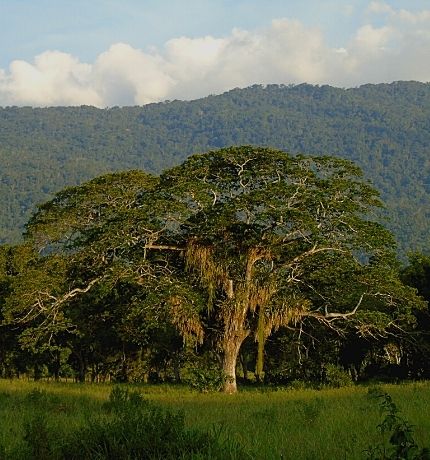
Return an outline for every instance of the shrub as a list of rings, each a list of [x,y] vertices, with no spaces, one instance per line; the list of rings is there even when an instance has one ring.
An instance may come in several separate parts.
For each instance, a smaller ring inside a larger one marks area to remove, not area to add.
[[[222,440],[221,431],[214,430],[207,432],[187,428],[182,413],[176,413],[160,408],[146,400],[138,393],[118,386],[113,389],[102,413],[89,419],[85,426],[68,434],[64,439],[59,439],[49,430],[44,416],[37,415],[25,426],[25,435],[26,449],[20,453],[20,459],[50,460],[87,460],[180,459],[242,459],[249,458],[237,442],[227,437]]]
[[[288,387],[289,389],[296,390],[303,390],[309,388],[309,385],[305,381],[298,379],[296,379],[289,382]]]
[[[413,437],[413,425],[399,415],[399,410],[388,393],[383,392],[378,388],[371,388],[368,393],[372,398],[376,398],[380,400],[380,408],[381,414],[386,414],[383,420],[377,427],[381,435],[388,435],[388,447],[385,441],[375,446],[370,446],[366,452],[368,460],[430,460],[430,450],[427,448],[419,448]]]
[[[185,381],[191,388],[201,392],[212,392],[221,390],[226,380],[226,377],[215,358],[210,354],[205,354],[200,357],[194,357],[192,364],[188,369]]]
[[[143,459],[218,458],[245,458],[239,446],[230,442],[228,451],[215,432],[203,432],[186,428],[183,415],[179,413],[174,413],[158,407],[143,399],[140,394],[117,387],[112,392],[106,407],[115,413],[115,418],[107,419],[102,417],[92,421],[88,426],[76,433],[70,442],[63,448],[64,458],[73,459]]]
[[[223,386],[225,378],[221,370],[214,366],[214,367],[199,368],[195,368],[191,370],[187,382],[191,388],[201,392],[208,392],[219,391]]]
[[[333,364],[326,364],[324,367],[324,384],[330,387],[335,388],[339,388],[353,385],[353,381],[351,375],[342,368]]]

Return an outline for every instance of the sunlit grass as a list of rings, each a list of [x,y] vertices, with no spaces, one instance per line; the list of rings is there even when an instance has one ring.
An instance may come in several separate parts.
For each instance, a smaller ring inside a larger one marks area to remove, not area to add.
[[[156,385],[134,385],[130,387],[142,393],[145,398],[170,409],[183,411],[188,425],[196,428],[221,430],[222,434],[240,442],[256,459],[365,459],[364,451],[371,445],[382,441],[376,427],[381,421],[378,403],[368,396],[368,388],[359,386],[336,389],[310,390],[285,390],[271,391],[247,388],[235,395],[226,395],[219,393],[201,394],[180,386]],[[45,411],[49,416],[49,427],[59,436],[74,428],[84,425],[89,416],[101,410],[102,403],[107,400],[113,386],[100,384],[86,385],[79,384],[28,382],[19,380],[9,381],[0,381],[0,445],[5,446],[6,452],[11,451],[22,443],[23,425],[38,411]],[[383,390],[391,394],[403,417],[413,424],[415,440],[422,446],[430,446],[430,381],[395,385],[382,385]]]

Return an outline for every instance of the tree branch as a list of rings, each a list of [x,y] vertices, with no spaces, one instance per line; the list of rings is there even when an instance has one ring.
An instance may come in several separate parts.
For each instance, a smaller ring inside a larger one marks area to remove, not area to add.
[[[303,313],[302,316],[307,317],[313,317],[326,323],[330,323],[335,320],[340,319],[346,319],[351,316],[355,314],[360,306],[366,293],[363,293],[360,297],[357,303],[354,308],[350,311],[346,313],[334,312],[328,312],[328,311],[326,306],[324,313],[313,311]]]

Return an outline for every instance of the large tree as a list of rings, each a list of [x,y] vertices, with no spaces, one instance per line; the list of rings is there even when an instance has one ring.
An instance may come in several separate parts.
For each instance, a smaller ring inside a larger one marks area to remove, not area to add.
[[[236,366],[239,350],[246,337],[253,333],[261,351],[266,338],[274,329],[299,323],[310,317],[333,327],[336,321],[354,318],[357,331],[362,334],[378,334],[394,324],[393,314],[405,313],[414,301],[413,294],[399,284],[392,267],[393,239],[389,232],[373,218],[375,209],[381,205],[377,193],[362,177],[361,171],[349,161],[327,157],[290,156],[284,152],[254,147],[239,147],[193,156],[182,165],[164,173],[151,199],[166,206],[165,213],[157,213],[158,226],[157,241],[142,238],[141,244],[161,250],[183,249],[186,268],[207,292],[209,314],[217,325],[217,343],[222,354],[223,369],[227,377],[225,392],[236,392]]]
[[[61,193],[53,200],[40,208],[28,226],[28,234],[52,259],[58,251],[69,258],[63,292],[48,296],[42,306],[34,302],[21,312],[21,320],[31,308],[35,312],[63,311],[78,296],[84,296],[101,284],[105,293],[125,282],[133,286],[133,309],[124,316],[144,321],[148,314],[169,320],[185,339],[200,342],[210,337],[220,353],[223,370],[226,376],[225,392],[236,392],[236,367],[239,350],[247,337],[253,334],[259,349],[258,372],[262,372],[262,354],[265,341],[272,331],[282,326],[300,325],[304,320],[313,319],[334,328],[343,321],[353,321],[358,334],[384,334],[404,320],[416,300],[411,291],[401,286],[393,269],[393,238],[375,219],[374,212],[381,204],[377,193],[362,177],[361,171],[349,161],[327,157],[292,156],[280,151],[246,146],[235,147],[193,156],[180,166],[168,170],[158,178],[135,172],[107,176]]]

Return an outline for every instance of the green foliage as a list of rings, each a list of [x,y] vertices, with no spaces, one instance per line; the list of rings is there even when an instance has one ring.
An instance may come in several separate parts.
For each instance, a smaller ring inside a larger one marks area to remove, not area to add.
[[[114,420],[106,421],[102,419],[92,420],[87,427],[76,433],[62,448],[64,458],[73,459],[135,459],[146,458],[150,459],[163,458],[169,459],[188,458],[208,458],[221,459],[246,458],[238,444],[225,446],[213,432],[201,432],[197,430],[186,428],[183,415],[159,408],[143,400],[134,393],[125,391],[121,395],[121,390],[117,389],[110,402],[115,414]]]
[[[339,366],[329,363],[324,366],[324,382],[327,386],[335,388],[339,388],[353,385],[353,381],[351,375]]]
[[[295,86],[271,85],[237,89],[219,96],[213,96],[190,102],[175,101],[138,107],[116,108],[100,110],[92,107],[64,107],[37,109],[12,107],[0,109],[0,168],[2,175],[0,186],[0,242],[17,242],[21,230],[38,203],[45,202],[64,187],[78,185],[98,175],[125,169],[142,169],[157,173],[180,163],[191,154],[233,145],[253,144],[278,148],[293,153],[330,154],[352,160],[361,166],[370,180],[381,192],[388,207],[389,225],[400,241],[402,249],[425,249],[428,245],[428,221],[430,172],[428,163],[430,90],[428,84],[413,82],[396,82],[391,84],[369,85],[345,90],[326,86],[299,85]]]
[[[419,294],[430,303],[430,255],[421,254],[416,252],[409,254],[408,263],[401,272],[402,280],[407,284],[416,288]]]
[[[159,407],[143,399],[139,393],[115,386],[110,395],[109,400],[104,406],[106,413],[90,416],[85,426],[79,429],[70,430],[63,439],[56,439],[52,427],[47,422],[47,414],[43,412],[36,413],[24,427],[25,448],[18,454],[22,459],[49,460],[72,459],[87,460],[98,459],[102,460],[159,459],[244,459],[248,457],[238,444],[228,439],[222,440],[220,430],[202,431],[186,427],[183,415]]]
[[[239,442],[249,454],[246,458],[267,459],[293,458],[299,460],[324,458],[335,459],[362,460],[366,455],[362,453],[370,445],[375,445],[381,441],[380,434],[374,429],[380,422],[377,405],[366,396],[367,388],[362,386],[333,389],[284,390],[278,386],[277,391],[262,392],[259,387],[248,386],[238,394],[228,396],[218,393],[198,393],[183,386],[162,384],[164,385],[118,385],[130,393],[141,392],[145,402],[173,413],[183,412],[187,429],[212,433],[227,450],[226,458],[230,458],[228,452],[233,452],[233,445]],[[0,442],[3,446],[5,460],[32,459],[28,444],[23,441],[24,425],[42,411],[48,428],[51,452],[61,454],[61,445],[74,441],[76,433],[88,427],[91,420],[99,423],[113,421],[118,413],[109,407],[108,398],[113,386],[100,384],[71,384],[48,382],[37,383],[40,392],[46,391],[43,404],[32,403],[26,396],[36,385],[26,379],[0,380]],[[404,414],[414,423],[414,438],[419,446],[428,446],[428,434],[430,430],[430,420],[424,408],[430,405],[430,382],[424,381],[393,385],[383,385],[381,391],[388,391],[404,410]]]
[[[28,447],[28,458],[31,458],[35,460],[43,460],[53,458],[51,447],[53,434],[49,430],[47,422],[47,416],[43,413],[36,413],[24,426],[24,436],[23,438]]]
[[[414,427],[409,422],[399,415],[399,411],[391,396],[387,392],[382,392],[377,387],[369,390],[370,396],[379,400],[381,415],[385,415],[383,421],[378,425],[378,429],[382,436],[388,436],[388,447],[385,442],[375,446],[368,447],[367,455],[368,460],[430,460],[430,448],[420,448],[417,444],[414,438]]]
[[[37,388],[35,388],[26,394],[25,399],[30,403],[37,406],[38,405],[43,407],[43,406],[52,401],[53,397],[52,395],[48,395],[47,391],[45,390],[41,390]]]
[[[139,171],[107,174],[76,187],[70,187],[60,192],[50,201],[41,205],[27,225],[26,244],[2,251],[5,266],[14,262],[17,268],[4,276],[7,290],[2,311],[5,326],[18,327],[20,346],[35,358],[35,376],[40,363],[48,364],[58,378],[62,365],[70,356],[81,382],[90,366],[95,376],[101,374],[117,381],[148,379],[152,370],[161,379],[168,378],[166,367],[174,368],[174,378],[178,380],[184,345],[210,347],[221,354],[225,391],[236,391],[235,372],[237,356],[244,340],[249,336],[257,342],[256,374],[260,379],[264,372],[264,345],[269,336],[280,328],[308,324],[329,325],[332,330],[354,331],[361,336],[380,337],[413,324],[412,309],[422,306],[413,292],[398,281],[392,234],[370,217],[381,205],[377,191],[364,180],[360,168],[348,160],[325,156],[293,156],[279,150],[243,145],[192,156],[182,164],[166,171],[158,178]],[[193,378],[199,388],[216,388],[222,379],[211,369],[201,368]]]
[[[299,379],[293,379],[295,380],[291,380],[288,384],[288,388],[294,390],[304,390],[309,387],[309,383]]]
[[[305,423],[309,425],[312,425],[316,423],[324,410],[325,406],[324,402],[321,398],[317,397],[312,399],[309,401],[304,401],[302,404],[301,409]]]
[[[126,410],[128,405],[131,410],[144,404],[145,404],[145,400],[143,399],[141,394],[135,391],[130,391],[126,388],[123,388],[119,386],[115,386],[111,391],[109,395],[109,399],[105,406],[106,408],[115,412]]]
[[[204,355],[201,357],[195,357],[191,364],[186,376],[185,381],[191,388],[203,393],[217,391],[221,390],[227,378],[223,371],[220,367],[218,363]]]
[[[414,313],[416,320],[416,336],[414,340],[407,343],[411,373],[415,378],[428,378],[430,375],[430,281],[430,256],[418,253],[409,254],[408,265],[403,268],[400,273],[400,277],[404,283],[416,289],[418,294],[422,297],[427,304],[425,309],[416,309]]]

